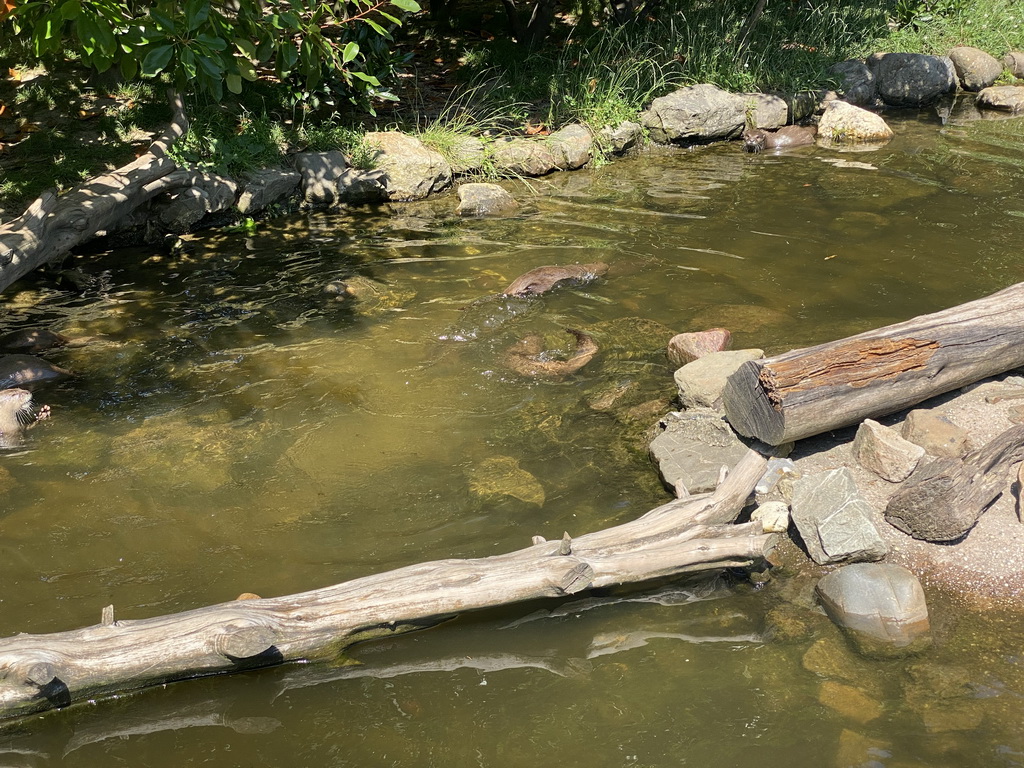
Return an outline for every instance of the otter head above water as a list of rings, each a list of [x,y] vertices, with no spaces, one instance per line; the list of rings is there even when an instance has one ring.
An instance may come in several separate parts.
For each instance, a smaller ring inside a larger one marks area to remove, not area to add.
[[[746,151],[756,153],[767,150],[782,149],[813,144],[816,137],[816,127],[810,126],[786,125],[774,132],[756,128],[748,128],[743,132],[742,137]]]
[[[760,129],[753,129],[749,128],[743,131],[742,138],[744,143],[744,147],[747,152],[758,153],[765,150],[767,143],[767,136],[766,132]]]
[[[50,411],[48,406],[44,406],[37,411],[33,409],[32,396],[29,391],[17,388],[0,390],[0,448],[17,448],[23,444],[24,433],[27,428],[38,422],[47,418]]]

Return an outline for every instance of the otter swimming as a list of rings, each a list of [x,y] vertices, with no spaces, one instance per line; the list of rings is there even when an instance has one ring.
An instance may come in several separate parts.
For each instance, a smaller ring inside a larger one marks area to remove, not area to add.
[[[577,371],[590,362],[600,349],[591,336],[579,330],[566,328],[566,332],[576,338],[576,348],[571,356],[563,360],[547,358],[543,337],[537,334],[530,334],[510,347],[507,351],[504,360],[506,366],[520,375],[534,377],[548,377],[553,378],[566,376]]]
[[[543,294],[564,282],[584,283],[592,281],[605,274],[608,270],[608,265],[600,262],[588,264],[559,266],[555,265],[538,267],[525,273],[511,283],[501,294],[507,296],[526,296]]]
[[[50,411],[49,406],[44,406],[37,411],[33,410],[31,393],[23,389],[12,388],[0,390],[0,449],[18,448],[24,444],[24,431],[39,421],[48,418]]]
[[[742,137],[746,151],[756,153],[773,149],[780,149],[813,144],[816,136],[816,128],[805,126],[789,125],[772,132],[757,128],[748,128],[743,132]]]

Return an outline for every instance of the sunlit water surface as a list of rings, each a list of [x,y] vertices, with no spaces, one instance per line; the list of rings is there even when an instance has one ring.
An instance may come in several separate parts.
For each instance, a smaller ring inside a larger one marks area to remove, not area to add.
[[[514,219],[461,220],[453,198],[339,214],[315,213],[262,223],[253,235],[204,233],[183,252],[125,251],[66,261],[86,287],[43,275],[7,291],[0,331],[40,325],[97,341],[48,355],[79,376],[37,396],[53,408],[52,420],[31,433],[28,449],[0,456],[0,634],[58,631],[96,623],[108,603],[119,618],[143,618],[232,599],[242,591],[279,596],[430,559],[495,554],[527,546],[532,535],[580,534],[634,518],[668,498],[645,454],[646,434],[674,392],[663,344],[673,332],[728,326],[737,346],[777,351],[824,341],[970,300],[1019,281],[1024,225],[1024,129],[1020,120],[943,126],[933,114],[894,116],[897,138],[882,151],[849,154],[809,148],[783,156],[748,156],[735,145],[665,153],[509,187],[524,204]],[[800,607],[811,585],[777,580],[758,592],[738,581],[715,580],[499,610],[352,651],[359,666],[304,665],[184,683],[29,719],[0,735],[0,765],[291,766],[756,765],[995,766],[1024,764],[1024,633],[1016,615],[969,612],[931,594],[937,644],[927,655],[903,662],[866,662],[852,655],[829,622]],[[567,327],[589,331],[602,347],[597,359],[568,380],[521,379],[502,364],[506,348],[530,331],[568,349]],[[519,274],[538,265],[594,261],[611,265],[606,279],[530,301],[492,297]],[[355,275],[385,284],[378,299],[353,306],[321,292],[326,282]],[[807,627],[788,638],[765,634],[782,611]]]

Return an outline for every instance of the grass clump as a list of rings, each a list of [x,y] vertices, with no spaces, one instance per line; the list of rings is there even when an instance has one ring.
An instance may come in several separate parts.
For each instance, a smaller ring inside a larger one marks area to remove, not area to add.
[[[944,55],[953,47],[967,45],[979,48],[999,57],[1006,51],[1024,49],[1024,3],[1000,0],[906,0],[897,4],[892,28],[883,41],[887,50]]]

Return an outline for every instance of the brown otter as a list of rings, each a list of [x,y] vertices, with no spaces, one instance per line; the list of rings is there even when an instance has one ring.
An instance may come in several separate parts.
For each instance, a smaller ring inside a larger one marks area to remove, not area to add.
[[[529,334],[507,350],[504,361],[506,366],[523,376],[556,378],[566,376],[577,371],[590,362],[600,349],[592,337],[582,331],[567,328],[565,331],[576,338],[576,348],[572,355],[564,360],[550,359],[544,348],[544,339],[538,334]]]
[[[0,350],[33,354],[53,348],[67,345],[70,340],[61,334],[45,329],[33,328],[10,332],[0,336]]]
[[[49,406],[44,406],[37,411],[32,408],[32,394],[24,389],[13,388],[0,390],[0,449],[16,448],[22,446],[25,430],[39,421],[48,418],[50,411]]]
[[[522,275],[511,283],[501,294],[507,296],[526,296],[543,294],[564,282],[586,283],[594,280],[608,271],[608,264],[599,263],[569,265],[563,266],[542,266],[529,271]]]
[[[813,144],[816,136],[816,128],[808,126],[787,125],[774,132],[770,132],[759,128],[747,128],[742,135],[746,151],[757,153],[767,150],[782,149]]]
[[[71,376],[71,372],[51,364],[44,360],[30,355],[18,354],[0,355],[0,387],[23,387],[29,389],[34,389],[41,385],[61,380]]]

